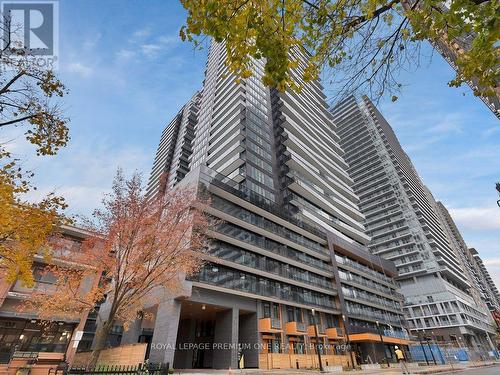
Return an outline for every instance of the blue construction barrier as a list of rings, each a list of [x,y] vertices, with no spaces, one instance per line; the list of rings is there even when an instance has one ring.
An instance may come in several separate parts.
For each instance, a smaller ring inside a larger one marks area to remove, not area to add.
[[[447,358],[455,358],[459,361],[469,361],[469,354],[468,349],[464,348],[447,348],[446,350],[445,348]]]
[[[409,347],[411,356],[413,361],[425,362],[427,356],[427,359],[430,364],[434,363],[434,358],[437,364],[446,364],[446,356],[442,349],[438,345],[434,344],[428,344],[424,343],[423,345],[414,345]]]

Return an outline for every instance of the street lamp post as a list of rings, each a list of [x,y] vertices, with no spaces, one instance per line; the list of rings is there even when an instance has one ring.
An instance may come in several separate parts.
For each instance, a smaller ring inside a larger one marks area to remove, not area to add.
[[[417,335],[423,352],[425,360],[427,365],[429,365],[429,361],[426,353],[425,350],[422,339],[418,330],[417,331]]]
[[[437,361],[436,360],[433,352],[431,347],[429,343],[428,337],[425,337],[425,338],[427,345],[429,348],[434,364],[435,365],[437,365]]]
[[[311,309],[312,313],[314,328],[315,337],[316,341],[316,348],[319,364],[319,366],[320,372],[324,372],[324,369],[322,363],[320,350],[319,343],[319,339],[316,321],[315,310],[316,309]]]
[[[348,348],[349,346],[349,350],[352,366],[353,370],[355,368],[353,354],[351,348],[348,325],[346,323],[346,317],[343,313],[342,315],[343,323],[345,331],[347,342]]]
[[[387,355],[386,348],[385,350],[385,345],[384,343],[382,334],[380,328],[379,321],[376,321],[377,328],[379,335],[382,346],[382,349],[384,353],[384,355],[388,368],[390,368],[389,359]]]

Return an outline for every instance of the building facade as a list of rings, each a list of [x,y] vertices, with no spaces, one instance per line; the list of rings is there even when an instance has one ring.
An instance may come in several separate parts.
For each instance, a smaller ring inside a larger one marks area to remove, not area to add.
[[[500,327],[500,294],[494,282],[475,248],[469,248],[468,251],[472,258],[473,272],[474,276],[478,281],[482,295],[498,327]]]
[[[154,362],[170,362],[177,368],[226,368],[230,367],[291,368],[318,367],[317,349],[322,355],[322,365],[352,366],[354,362],[393,360],[393,346],[409,344],[401,308],[402,296],[396,292],[396,269],[393,264],[369,253],[364,246],[369,240],[362,224],[363,217],[358,208],[358,199],[352,189],[339,140],[319,82],[307,83],[300,93],[282,93],[264,86],[260,79],[264,68],[262,62],[255,61],[254,76],[237,82],[225,65],[225,45],[213,43],[210,49],[189,162],[189,172],[177,186],[197,186],[200,194],[208,195],[211,203],[207,213],[221,221],[210,234],[212,241],[205,258],[207,263],[199,274],[186,281],[186,290],[176,298],[151,307],[153,321],[138,321],[123,336],[122,343],[151,342],[149,359]],[[149,187],[159,186],[159,175],[154,168]],[[177,131],[167,128],[164,134]]]
[[[448,40],[443,36],[431,42],[432,46],[438,51],[454,70],[458,70],[456,62],[459,57],[468,49],[473,39],[470,35],[465,35],[452,41]],[[491,95],[480,95],[479,97],[493,113],[496,117],[500,119],[500,87],[497,81],[495,86],[486,88],[492,91]],[[474,92],[486,90],[485,88],[477,86],[477,79],[471,79],[467,83]]]
[[[498,291],[494,283],[484,265],[477,251],[473,248],[468,248],[459,230],[447,209],[441,202],[437,202],[438,211],[441,217],[455,251],[461,261],[463,269],[471,282],[472,286],[470,290],[471,295],[479,306],[486,306],[494,318],[500,316],[500,308]]]
[[[395,263],[399,271],[398,281],[405,299],[405,314],[412,333],[439,341],[454,342],[463,337],[465,344],[472,348],[485,351],[492,348],[490,337],[495,332],[489,312],[479,298],[474,298],[470,290],[476,290],[467,272],[465,258],[460,255],[464,246],[454,230],[443,221],[438,205],[430,192],[422,182],[410,159],[404,151],[391,127],[366,96],[359,101],[350,96],[334,108],[332,112],[351,177],[354,181],[353,189],[360,199],[360,208],[365,217],[364,223],[367,233],[372,239],[369,246],[371,252]]]
[[[442,29],[434,39],[428,39],[433,47],[449,64],[454,70],[458,72],[458,67],[457,62],[466,52],[470,50],[475,40],[474,30],[450,39],[447,31]],[[478,80],[475,76],[466,82],[476,95],[480,92],[483,93],[479,97],[493,113],[496,117],[500,119],[500,83],[498,78],[494,81],[492,85],[488,87],[483,87],[478,85]],[[449,12],[449,3],[445,2],[440,2],[437,6],[441,12]],[[419,6],[417,1],[411,0],[403,3],[403,7],[410,9],[415,6]]]
[[[47,264],[47,258],[41,253],[35,256],[33,268],[34,283],[33,287],[28,287],[19,281],[12,283],[0,277],[0,365],[7,365],[12,359],[16,357],[15,353],[23,352],[36,353],[38,359],[37,364],[41,366],[47,366],[47,372],[51,365],[55,365],[64,360],[70,362],[75,354],[76,346],[70,344],[81,339],[76,331],[83,331],[89,312],[84,312],[78,318],[47,322],[39,319],[36,311],[25,308],[20,309],[24,301],[28,299],[33,292],[41,292],[50,294],[56,280],[54,276],[44,271]],[[71,226],[61,226],[60,235],[49,241],[53,251],[51,262],[57,262],[62,259],[56,255],[58,251],[70,252],[78,252],[81,243],[87,235],[85,231],[79,228]],[[89,280],[87,285],[98,281],[97,275],[95,280]]]
[[[182,108],[173,119],[165,128],[161,137],[148,183],[147,190],[149,195],[156,194],[161,190],[164,191],[173,187],[189,172],[189,157],[191,153],[192,142],[194,138],[194,128],[197,122],[201,94],[198,91]]]

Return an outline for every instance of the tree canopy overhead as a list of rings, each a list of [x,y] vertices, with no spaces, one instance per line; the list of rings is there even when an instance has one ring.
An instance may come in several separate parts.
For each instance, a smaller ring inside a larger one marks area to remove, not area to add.
[[[362,90],[374,99],[387,95],[395,95],[401,86],[396,75],[398,69],[416,67],[420,53],[419,44],[422,40],[437,41],[452,41],[467,36],[467,48],[461,52],[456,61],[459,71],[449,85],[458,86],[473,78],[481,89],[476,89],[476,95],[493,95],[492,89],[499,80],[500,47],[494,44],[500,39],[500,2],[488,0],[450,0],[445,2],[440,0],[180,0],[188,12],[186,24],[180,31],[181,38],[199,44],[204,36],[212,36],[216,42],[225,41],[228,53],[228,63],[230,70],[240,77],[250,76],[253,59],[266,58],[264,82],[279,89],[296,88],[291,71],[298,66],[297,58],[289,52],[293,46],[301,46],[311,55],[301,72],[305,81],[317,78],[323,68],[330,69],[330,76],[340,96]]]

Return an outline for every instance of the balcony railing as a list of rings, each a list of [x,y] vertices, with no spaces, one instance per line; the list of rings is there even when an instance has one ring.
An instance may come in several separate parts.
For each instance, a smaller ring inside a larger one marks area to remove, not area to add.
[[[288,279],[297,281],[330,290],[334,290],[333,284],[331,279],[324,277],[284,263],[276,261],[274,259],[259,255],[250,252],[225,243],[214,244],[210,249],[209,253],[213,256],[239,264],[267,272],[284,277]]]
[[[22,295],[28,295],[34,292],[46,293],[47,294],[54,293],[56,290],[56,286],[54,283],[39,281],[35,281],[33,287],[29,287],[23,286],[21,282],[17,281],[11,289],[10,292]]]
[[[241,228],[232,225],[227,223],[216,226],[215,231],[240,241],[246,242],[252,245],[257,246],[272,252],[298,261],[321,269],[327,271],[333,271],[333,267],[329,264],[324,262],[321,260],[308,255],[304,253],[284,245],[279,244]]]
[[[216,209],[224,212],[238,219],[263,229],[274,234],[276,234],[300,245],[324,255],[327,254],[327,250],[318,243],[302,235],[259,215],[245,209],[231,202],[218,197],[213,197],[212,202],[212,206]]]
[[[368,319],[373,321],[377,320],[381,322],[385,322],[392,323],[398,325],[402,324],[401,323],[401,319],[389,317],[384,314],[380,314],[372,312],[367,312],[362,310],[354,309],[347,312],[349,317],[357,318],[363,320],[364,320]]]
[[[224,275],[219,273],[219,269],[224,269],[224,267],[214,267],[218,271],[211,271],[205,268],[198,274],[190,278],[190,280],[202,282],[208,284],[264,296],[276,298],[286,301],[291,301],[306,305],[322,307],[333,310],[337,309],[335,301],[331,296],[312,291],[306,290],[302,288],[279,283],[273,285],[265,283],[259,282],[254,276],[245,274],[235,273],[230,269],[226,271],[230,274]]]
[[[325,327],[321,324],[316,324],[316,326],[318,334],[324,335],[325,333]],[[310,324],[307,329],[308,333],[308,334],[312,336],[315,335],[314,326],[314,324]]]
[[[271,318],[271,328],[274,329],[281,329],[281,320],[278,318]]]
[[[339,339],[344,337],[344,333],[342,329],[338,327],[328,327],[326,330],[326,335],[331,339]]]
[[[202,177],[210,183],[244,199],[257,206],[313,234],[321,238],[325,238],[325,233],[301,221],[290,215],[289,211],[274,202],[255,192],[242,187],[236,188],[238,185],[236,182],[229,179],[225,176],[217,173],[209,168],[205,168],[205,173],[202,172]]]
[[[372,327],[364,327],[352,325],[349,328],[349,334],[366,333],[372,333],[378,335],[382,334],[383,336],[397,338],[407,340],[411,339],[405,331],[396,330],[384,329],[377,330],[379,329]]]

